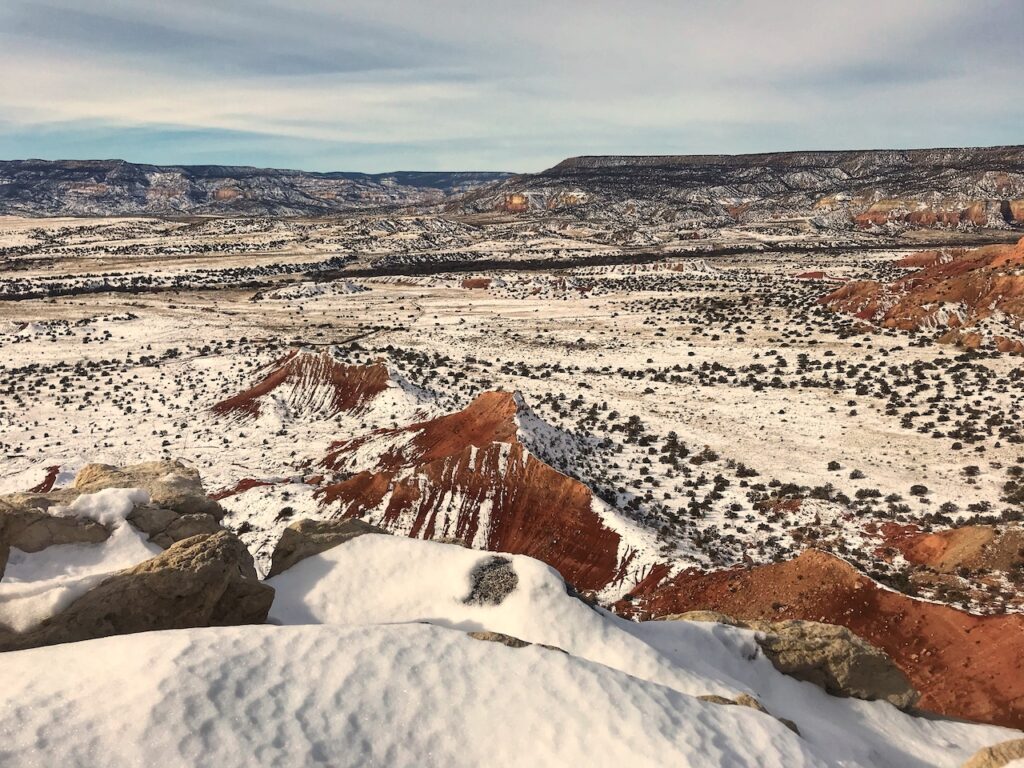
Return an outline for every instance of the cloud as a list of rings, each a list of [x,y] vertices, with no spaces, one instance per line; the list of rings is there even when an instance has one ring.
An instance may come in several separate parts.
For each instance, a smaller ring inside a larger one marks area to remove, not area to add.
[[[495,4],[453,0],[345,0],[266,0],[158,3],[147,0],[49,0],[45,3],[10,0],[0,8],[0,150],[9,156],[125,156],[144,161],[213,162],[216,155],[253,164],[299,163],[312,169],[389,170],[397,167],[541,169],[571,154],[765,151],[779,149],[1008,143],[1017,140],[1023,114],[1019,73],[1024,60],[1024,6],[1015,0],[983,0],[969,5],[951,0],[863,0],[857,4],[803,0],[653,0],[629,4],[611,0],[570,0]]]

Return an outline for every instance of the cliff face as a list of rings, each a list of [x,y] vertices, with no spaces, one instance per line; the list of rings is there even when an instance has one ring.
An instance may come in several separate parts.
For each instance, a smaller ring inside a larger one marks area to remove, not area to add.
[[[562,210],[587,218],[630,215],[644,220],[713,226],[801,217],[812,220],[819,226],[842,228],[1003,227],[1024,224],[1024,147],[896,151],[803,152],[739,155],[636,156],[573,157],[539,174],[515,177],[468,194],[462,204],[473,210],[498,210],[514,213]]]
[[[0,162],[0,213],[39,216],[76,215],[188,214],[319,215],[355,210],[439,203],[452,194],[463,193],[507,176],[501,173],[398,172],[390,174],[322,173],[230,166],[160,166],[136,164],[118,160],[100,161],[55,161],[27,160]]]

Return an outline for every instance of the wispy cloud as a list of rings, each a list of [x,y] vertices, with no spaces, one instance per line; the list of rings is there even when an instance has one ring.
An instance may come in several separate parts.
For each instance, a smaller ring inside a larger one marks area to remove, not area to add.
[[[856,4],[810,0],[654,0],[630,4],[609,0],[490,4],[460,0],[346,0],[223,0],[217,3],[102,0],[0,1],[0,153],[6,156],[120,156],[139,161],[280,163],[317,169],[470,168],[539,169],[573,153],[704,152],[834,147],[1009,143],[1021,140],[1024,7],[1018,0],[983,0],[969,5],[949,0],[864,0]]]

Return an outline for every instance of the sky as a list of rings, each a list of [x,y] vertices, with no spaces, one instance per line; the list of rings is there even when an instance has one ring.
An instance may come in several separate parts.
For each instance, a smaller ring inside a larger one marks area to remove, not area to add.
[[[237,164],[325,171],[474,170],[539,171],[573,155],[733,153],[788,150],[978,146],[1024,143],[1024,0],[523,0],[499,3],[477,0],[0,0],[0,159],[114,158],[161,164]]]

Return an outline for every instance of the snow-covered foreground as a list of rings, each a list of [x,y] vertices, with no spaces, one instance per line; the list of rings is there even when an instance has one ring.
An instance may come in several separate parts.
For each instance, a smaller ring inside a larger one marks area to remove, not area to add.
[[[278,590],[270,620],[283,625],[201,629],[131,635],[0,655],[0,766],[255,765],[406,766],[671,765],[706,766],[957,766],[978,748],[1017,735],[1005,729],[910,717],[886,703],[839,699],[777,673],[747,630],[693,622],[630,623],[594,609],[568,594],[560,577],[545,564],[519,555],[508,558],[519,582],[498,605],[466,604],[476,567],[495,556],[456,546],[370,534],[303,561],[269,582]],[[773,715],[796,721],[799,737],[773,716],[745,707],[708,703],[695,697],[704,693],[733,697],[744,692],[755,695]],[[488,630],[559,648],[512,648],[468,636],[474,630]]]

